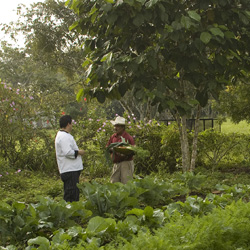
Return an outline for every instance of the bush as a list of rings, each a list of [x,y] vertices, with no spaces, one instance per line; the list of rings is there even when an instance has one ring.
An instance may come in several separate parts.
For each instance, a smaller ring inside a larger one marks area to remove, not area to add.
[[[237,166],[241,165],[241,166],[245,165],[249,163],[249,145],[250,137],[246,135],[235,133],[225,134],[217,131],[211,130],[207,130],[200,133],[198,139],[198,162],[202,165],[212,169],[213,172],[217,167],[230,166]]]
[[[51,136],[51,135],[46,129],[42,129],[37,126],[39,118],[40,119],[36,109],[37,103],[34,97],[26,91],[9,87],[6,84],[0,83],[0,128],[1,132],[0,137],[1,142],[0,147],[0,159],[5,162],[5,170],[12,169],[16,170],[22,168],[28,168],[34,170],[43,170],[47,168],[50,172],[55,166],[54,155],[51,154],[54,152],[54,141]]]

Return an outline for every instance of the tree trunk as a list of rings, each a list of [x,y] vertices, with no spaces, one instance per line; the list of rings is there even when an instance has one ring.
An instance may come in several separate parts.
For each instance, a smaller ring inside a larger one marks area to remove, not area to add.
[[[195,122],[194,133],[192,149],[192,154],[191,158],[190,171],[193,172],[195,168],[196,159],[197,155],[197,149],[198,139],[199,127],[199,123],[201,110],[201,106],[199,105],[198,104],[198,108]]]
[[[188,139],[187,126],[186,119],[187,119],[186,115],[182,116],[179,116],[177,113],[176,118],[179,129],[180,135],[181,148],[182,154],[182,169],[184,173],[190,169],[190,159],[189,144]]]

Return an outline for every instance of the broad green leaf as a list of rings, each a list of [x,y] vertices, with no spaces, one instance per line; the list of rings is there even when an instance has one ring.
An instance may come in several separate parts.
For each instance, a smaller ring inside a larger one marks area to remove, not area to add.
[[[37,245],[47,247],[48,250],[50,245],[50,244],[48,239],[44,237],[39,236],[33,239],[30,239],[28,242],[29,247],[30,246],[33,245]]]
[[[83,88],[79,90],[77,94],[76,99],[79,103],[80,102],[84,92],[84,89]]]
[[[136,208],[135,208],[131,210],[127,212],[126,211],[126,215],[130,215],[143,216],[144,214],[144,210]]]
[[[150,8],[158,2],[160,0],[150,0],[144,5],[148,8]]]
[[[104,5],[101,7],[101,10],[105,10],[103,11],[108,12],[112,9],[112,4],[108,3]]]
[[[191,27],[192,23],[191,19],[190,18],[186,16],[182,16],[181,19],[181,23],[183,26],[184,27],[187,29],[189,29]]]
[[[195,11],[188,11],[188,15],[193,19],[197,21],[200,21],[201,19],[200,15]]]
[[[75,237],[79,235],[79,233],[83,230],[81,229],[83,228],[79,227],[74,226],[74,227],[69,228],[67,232],[68,234],[69,235],[73,237]]]
[[[114,219],[108,218],[104,218],[97,216],[93,218],[89,220],[89,222],[86,230],[91,233],[103,233],[107,231],[108,230],[113,231],[115,228],[116,223]]]
[[[202,32],[200,36],[200,39],[203,43],[208,44],[210,41],[212,37],[210,33],[206,32]]]
[[[25,210],[26,205],[24,203],[20,202],[14,202],[12,206],[14,207],[12,208],[15,208],[18,212],[23,210],[24,208]]]
[[[182,27],[181,23],[177,21],[174,21],[174,23],[173,21],[171,25],[174,30],[180,30]]]
[[[175,102],[173,100],[169,100],[168,102],[167,100],[167,104],[170,109],[174,109],[175,106]]]
[[[114,3],[114,0],[104,0],[109,3]]]
[[[210,28],[210,31],[213,35],[217,35],[223,38],[224,38],[224,34],[221,30],[220,28]]]
[[[0,202],[0,215],[3,215],[7,213],[12,213],[12,207],[8,204],[4,202]]]
[[[96,18],[98,14],[98,12],[95,12],[95,13],[91,15],[91,22],[94,23],[95,23]]]
[[[217,55],[216,58],[216,59],[219,63],[220,65],[225,66],[227,64],[227,60],[226,56],[221,55]]]
[[[17,215],[13,220],[14,224],[19,227],[23,227],[25,224],[25,222],[23,218],[19,215]]]
[[[191,105],[198,105],[200,103],[195,99],[190,99],[189,102]]]
[[[241,12],[239,15],[240,20],[246,25],[250,24],[249,23],[249,18],[243,14]]]
[[[135,5],[134,4],[134,0],[124,0],[124,3],[126,3],[130,5],[131,6]]]
[[[246,13],[249,18],[250,16],[250,11],[245,11],[245,13]]]
[[[180,86],[179,81],[175,79],[170,79],[166,81],[166,84],[169,89],[174,91],[174,90],[179,88]],[[179,76],[179,73],[178,74]]]
[[[226,38],[231,39],[231,38],[235,38],[235,36],[233,32],[228,31],[227,30],[224,34]]]
[[[118,15],[116,14],[110,14],[107,18],[108,23],[112,25],[113,24],[114,24],[118,17]]]
[[[144,213],[146,217],[152,217],[154,212],[153,208],[149,206],[148,206],[144,209]]]
[[[133,20],[133,24],[138,27],[143,24],[144,20],[144,16],[141,14],[140,14],[136,15],[136,16]]]

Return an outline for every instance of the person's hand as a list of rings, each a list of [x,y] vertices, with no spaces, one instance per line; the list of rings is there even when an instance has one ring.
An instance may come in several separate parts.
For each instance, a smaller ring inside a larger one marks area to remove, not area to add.
[[[124,157],[125,155],[121,153],[117,152],[116,151],[116,155],[121,156],[119,157]]]
[[[78,154],[82,156],[86,153],[85,152],[84,150],[78,150]]]

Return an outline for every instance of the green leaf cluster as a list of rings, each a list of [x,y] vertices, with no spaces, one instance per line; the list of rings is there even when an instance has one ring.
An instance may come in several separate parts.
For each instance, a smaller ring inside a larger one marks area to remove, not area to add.
[[[14,202],[11,206],[4,202],[0,203],[0,238],[2,246],[0,249],[16,249],[20,248],[29,250],[34,249],[115,249],[122,249],[142,247],[142,241],[145,248],[162,249],[159,247],[175,247],[179,249],[185,247],[203,249],[206,243],[210,248],[222,246],[222,242],[226,242],[224,246],[237,245],[244,248],[249,242],[249,203],[243,202],[249,200],[250,194],[249,185],[226,186],[221,184],[216,186],[217,192],[202,196],[194,195],[187,195],[192,191],[187,187],[197,187],[196,191],[200,190],[199,184],[204,176],[187,173],[183,175],[177,175],[173,178],[168,180],[165,186],[163,181],[152,178],[139,179],[124,185],[120,183],[103,185],[93,182],[80,187],[87,201],[68,203],[62,201],[56,202],[50,199],[41,197],[39,202],[35,204],[29,204]],[[157,190],[166,200],[160,199],[151,201],[150,197],[156,196]]]
[[[190,114],[195,102],[205,107],[211,94],[215,99],[226,84],[231,84],[236,77],[244,77],[242,72],[247,72],[249,67],[248,52],[249,35],[248,30],[250,20],[249,16],[250,6],[246,0],[236,1],[226,1],[222,0],[210,1],[164,1],[150,0],[140,1],[132,0],[106,1],[102,0],[98,1],[74,0],[67,3],[79,16],[78,21],[71,27],[77,29],[79,33],[85,35],[86,39],[84,43],[85,49],[86,68],[85,81],[85,93],[103,103],[106,98],[119,99],[123,97],[125,93],[132,90],[135,96],[141,101],[149,98],[153,105],[158,104],[159,112],[168,109],[176,110],[181,114]]]

